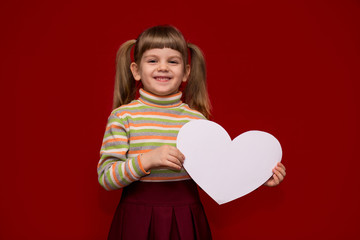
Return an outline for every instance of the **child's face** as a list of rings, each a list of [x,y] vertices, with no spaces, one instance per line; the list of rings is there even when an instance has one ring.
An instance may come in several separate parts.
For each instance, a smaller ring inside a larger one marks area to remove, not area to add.
[[[179,51],[168,48],[156,48],[145,51],[141,59],[139,67],[134,61],[131,65],[131,70],[136,81],[141,80],[145,90],[156,95],[165,96],[173,94],[177,92],[181,83],[186,81],[189,75],[190,71],[190,67],[187,65],[184,72],[184,65],[182,56]]]

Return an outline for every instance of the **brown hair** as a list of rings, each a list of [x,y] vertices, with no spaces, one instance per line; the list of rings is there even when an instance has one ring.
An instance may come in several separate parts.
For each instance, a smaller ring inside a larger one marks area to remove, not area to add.
[[[113,107],[114,109],[133,100],[137,91],[136,84],[130,69],[131,61],[131,49],[135,44],[134,51],[134,62],[139,64],[144,52],[150,49],[157,48],[170,48],[179,51],[181,54],[184,62],[184,72],[188,62],[188,50],[190,50],[190,75],[184,92],[185,98],[185,102],[192,108],[202,113],[208,119],[210,115],[210,102],[207,91],[206,76],[206,69],[205,60],[202,51],[196,45],[186,42],[180,31],[172,26],[164,25],[150,28],[141,33],[137,39],[138,40],[130,40],[121,45],[117,53],[116,60],[116,70]]]

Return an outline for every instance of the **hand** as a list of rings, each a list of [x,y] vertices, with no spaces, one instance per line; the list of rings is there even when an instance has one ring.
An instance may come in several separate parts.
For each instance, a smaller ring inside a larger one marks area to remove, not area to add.
[[[273,175],[273,176],[263,184],[266,186],[273,187],[278,185],[279,183],[283,181],[283,180],[286,175],[286,169],[284,165],[280,162],[278,162],[277,166],[272,170],[274,174]]]
[[[175,170],[180,170],[185,159],[185,156],[175,147],[167,145],[164,145],[141,155],[141,160],[144,170],[148,171],[149,170],[153,168],[162,167],[164,167]]]

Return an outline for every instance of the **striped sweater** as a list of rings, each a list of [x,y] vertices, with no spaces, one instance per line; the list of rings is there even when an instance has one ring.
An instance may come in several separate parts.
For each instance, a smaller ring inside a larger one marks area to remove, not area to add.
[[[176,139],[180,128],[186,123],[191,120],[198,119],[206,119],[203,115],[197,111],[193,110],[186,104],[181,102],[182,92],[169,96],[163,97],[156,96],[140,88],[140,98],[113,110],[109,116],[100,153],[100,159],[98,165],[98,179],[101,186],[108,190],[113,190],[122,188],[137,180],[150,182],[175,181],[190,179],[190,177],[184,169],[178,171],[174,170],[161,168],[145,171],[141,164],[140,155],[158,147],[164,145],[176,146]]]

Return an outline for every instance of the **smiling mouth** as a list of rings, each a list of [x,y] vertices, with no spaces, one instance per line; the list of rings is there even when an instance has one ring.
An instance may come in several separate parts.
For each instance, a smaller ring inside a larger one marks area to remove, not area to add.
[[[154,77],[154,79],[161,82],[165,82],[170,80],[172,78],[168,77]]]

